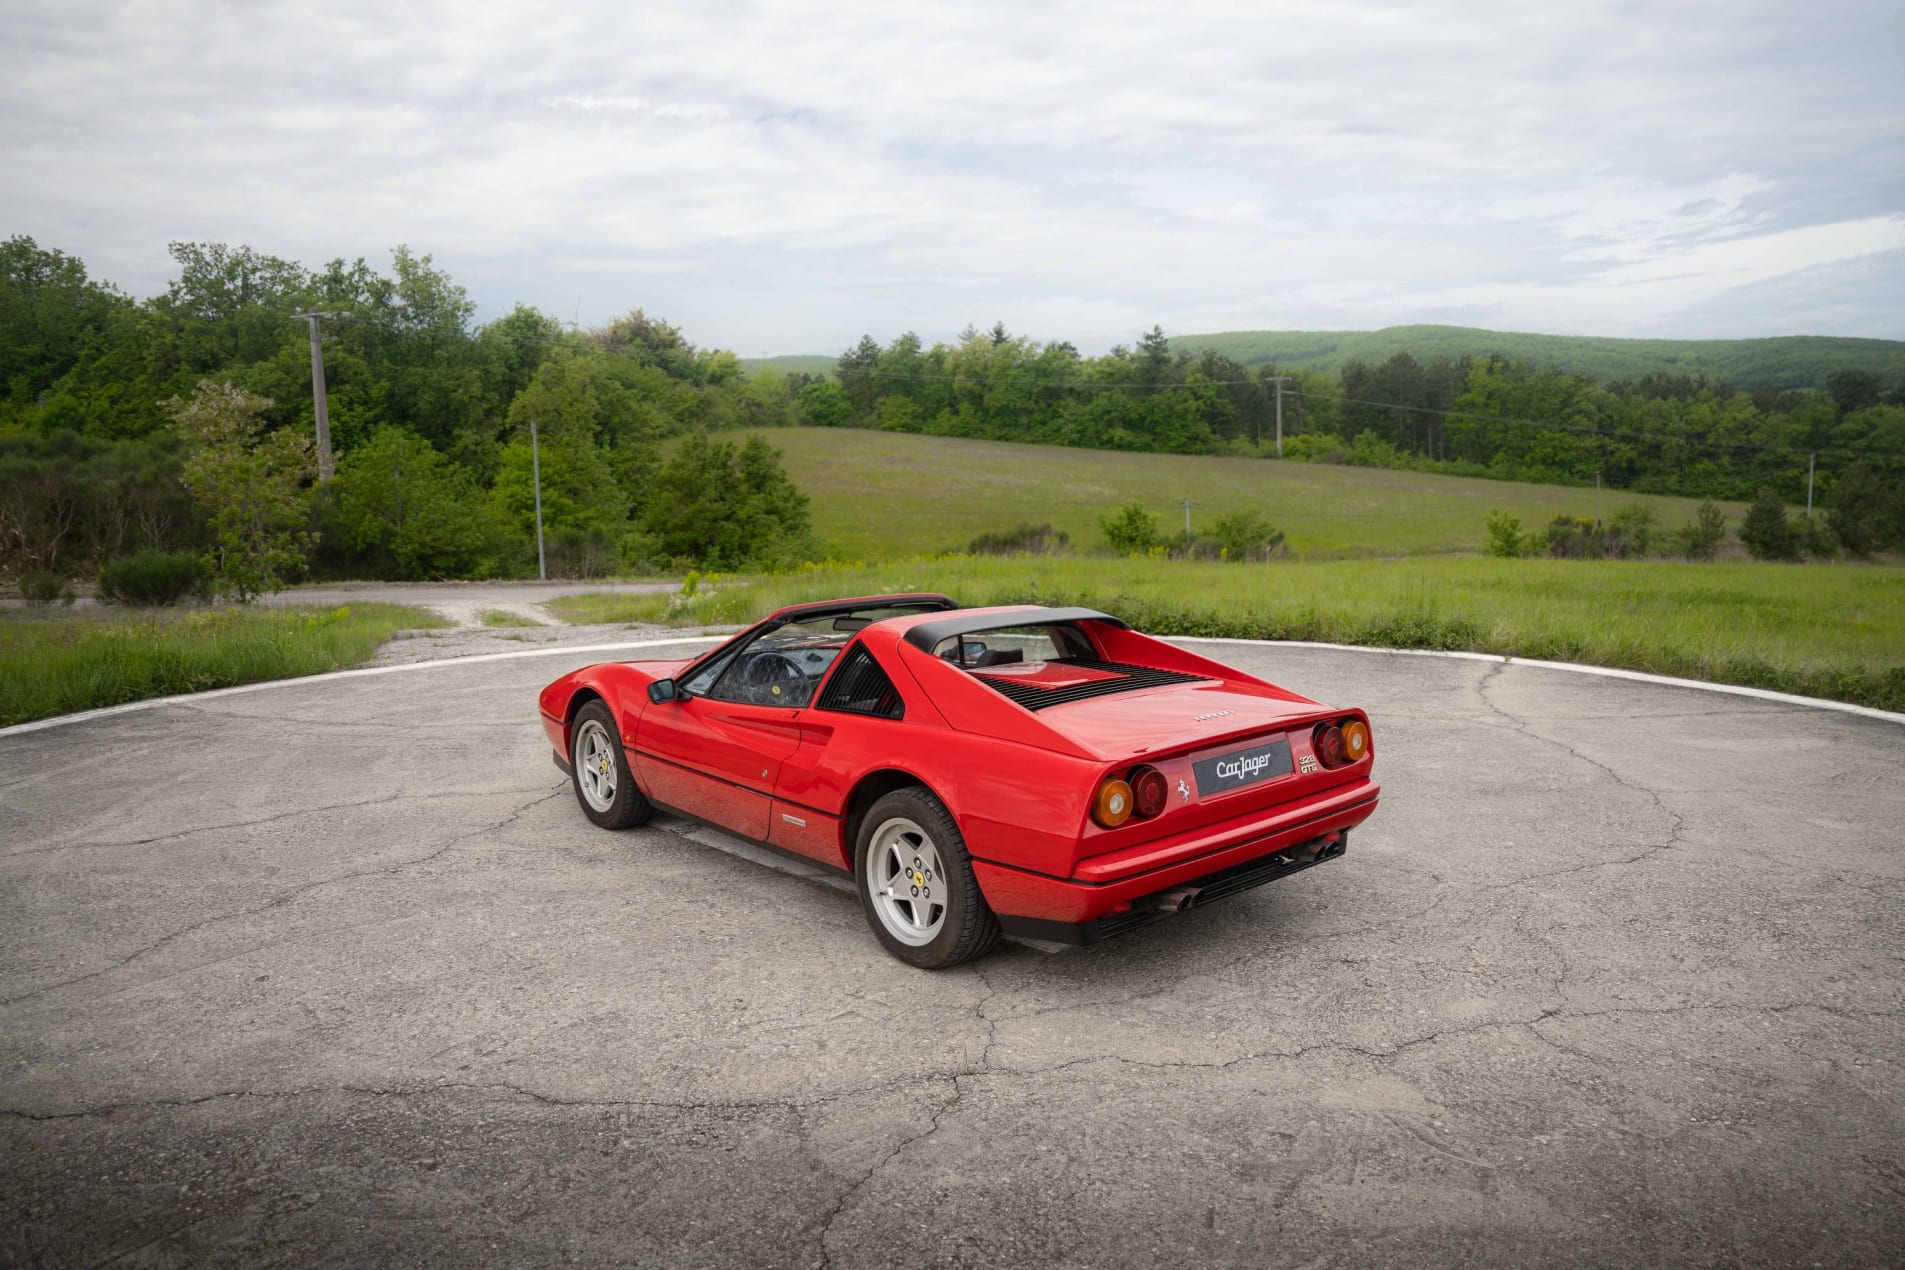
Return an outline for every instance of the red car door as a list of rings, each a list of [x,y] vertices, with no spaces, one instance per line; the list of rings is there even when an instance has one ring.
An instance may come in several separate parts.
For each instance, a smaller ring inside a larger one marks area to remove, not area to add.
[[[798,709],[757,705],[690,696],[649,706],[642,714],[633,755],[642,786],[655,801],[757,840],[768,839],[772,796],[782,763],[799,747]]]

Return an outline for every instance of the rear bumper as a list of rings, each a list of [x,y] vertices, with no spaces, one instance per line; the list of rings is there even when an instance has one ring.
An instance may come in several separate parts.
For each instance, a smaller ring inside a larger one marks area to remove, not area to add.
[[[1209,898],[1248,887],[1234,885],[1234,878],[1250,875],[1256,886],[1333,856],[1344,835],[1375,812],[1381,790],[1366,779],[1215,830],[1083,861],[1072,878],[1056,877],[989,860],[972,861],[983,893],[1007,932],[1034,922],[1046,933],[1019,930],[1029,937],[1082,943],[1154,920],[1156,897],[1182,888],[1227,886]]]
[[[1008,936],[1069,945],[1089,945],[1169,917],[1176,913],[1267,884],[1346,853],[1349,833],[1335,832],[1262,858],[1225,869],[1140,898],[1118,912],[1110,912],[1086,921],[1068,922],[1032,917],[999,915],[1001,930]]]

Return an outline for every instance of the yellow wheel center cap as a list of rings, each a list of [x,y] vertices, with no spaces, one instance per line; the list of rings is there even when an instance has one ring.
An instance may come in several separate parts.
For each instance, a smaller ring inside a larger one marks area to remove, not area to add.
[[[925,879],[923,874],[916,871],[913,875],[912,884],[916,886],[924,885]]]

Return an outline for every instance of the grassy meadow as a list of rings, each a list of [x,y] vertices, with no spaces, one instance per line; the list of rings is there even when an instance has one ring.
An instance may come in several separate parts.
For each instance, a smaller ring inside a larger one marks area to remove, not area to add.
[[[566,621],[665,621],[680,624],[741,624],[785,604],[847,595],[940,590],[969,605],[1036,602],[1098,606],[1152,633],[1311,640],[1381,646],[1468,650],[1629,668],[1850,701],[1905,711],[1905,569],[1876,566],[1418,558],[1381,561],[1296,561],[1259,565],[1019,556],[1004,558],[948,558],[820,569],[758,579],[730,579],[690,596],[586,595],[557,600],[549,606]]]
[[[0,726],[135,700],[342,669],[367,663],[380,645],[401,630],[446,626],[446,621],[423,609],[375,603],[336,608],[240,608],[132,611],[92,608],[54,617],[7,609],[0,617]]]
[[[1291,558],[1309,560],[1452,554],[1478,550],[1489,510],[1504,508],[1533,530],[1559,514],[1594,516],[1595,490],[1298,462],[1087,450],[847,429],[764,429],[757,434],[782,451],[789,474],[811,498],[815,531],[839,559],[869,561],[962,551],[978,534],[1046,521],[1069,535],[1074,549],[1089,549],[1100,542],[1099,517],[1136,499],[1158,514],[1165,533],[1182,533],[1184,498],[1193,499],[1192,526],[1204,526],[1223,513],[1253,507],[1284,533]],[[1698,500],[1607,491],[1601,495],[1604,515],[1631,501],[1653,507],[1664,531],[1691,521]],[[1745,508],[1725,504],[1730,522],[1737,526]]]

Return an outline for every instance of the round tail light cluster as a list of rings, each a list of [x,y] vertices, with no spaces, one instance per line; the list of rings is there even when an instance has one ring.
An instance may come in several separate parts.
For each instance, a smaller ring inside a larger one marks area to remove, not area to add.
[[[1327,770],[1355,764],[1370,754],[1370,736],[1368,726],[1360,720],[1351,718],[1344,721],[1318,724],[1313,732],[1312,747],[1319,762]]]
[[[1148,819],[1156,816],[1164,810],[1168,801],[1169,785],[1162,773],[1150,766],[1140,765],[1122,777],[1110,777],[1099,786],[1093,802],[1092,819],[1105,828],[1118,828],[1132,819]]]

